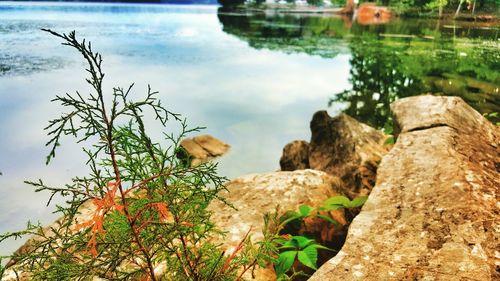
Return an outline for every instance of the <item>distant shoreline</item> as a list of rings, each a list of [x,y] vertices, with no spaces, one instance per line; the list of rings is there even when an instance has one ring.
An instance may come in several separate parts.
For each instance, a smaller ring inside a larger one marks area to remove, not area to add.
[[[190,5],[194,4],[201,5],[199,4],[210,5],[219,5],[217,0],[156,0],[158,1],[151,0],[147,1],[131,0],[89,0],[91,1],[85,0],[54,0],[50,1],[44,0],[43,1],[37,0],[10,0],[6,1],[0,0],[0,3],[11,2],[21,2],[44,3],[112,3],[135,4],[171,4]]]

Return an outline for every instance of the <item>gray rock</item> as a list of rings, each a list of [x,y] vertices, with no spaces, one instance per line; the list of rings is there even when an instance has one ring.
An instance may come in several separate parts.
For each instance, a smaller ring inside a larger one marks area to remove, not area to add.
[[[499,280],[500,211],[499,198],[500,128],[490,123],[459,98],[451,97],[417,96],[400,100],[392,105],[399,136],[394,147],[383,159],[378,169],[377,182],[361,212],[353,221],[349,229],[346,242],[339,254],[326,263],[311,277],[310,281],[344,280]]]

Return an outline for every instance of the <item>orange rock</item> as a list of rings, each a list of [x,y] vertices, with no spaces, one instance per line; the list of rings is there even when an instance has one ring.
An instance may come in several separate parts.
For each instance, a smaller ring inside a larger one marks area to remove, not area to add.
[[[362,3],[357,10],[357,22],[362,25],[383,24],[387,23],[391,19],[392,15],[391,11],[386,7],[378,6],[374,3]]]

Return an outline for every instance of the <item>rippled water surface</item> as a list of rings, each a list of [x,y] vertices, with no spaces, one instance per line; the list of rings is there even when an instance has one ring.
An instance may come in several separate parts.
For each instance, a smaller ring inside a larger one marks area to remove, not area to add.
[[[0,2],[0,169],[0,232],[21,228],[29,218],[47,223],[53,220],[52,207],[45,208],[46,194],[36,194],[22,180],[43,178],[47,183],[57,185],[68,181],[72,176],[85,174],[84,158],[79,147],[68,141],[63,143],[56,158],[50,166],[44,166],[46,136],[42,130],[49,119],[57,116],[63,109],[49,102],[55,95],[78,90],[84,93],[89,91],[83,80],[85,76],[83,60],[71,49],[61,46],[59,40],[39,30],[46,27],[63,33],[75,30],[104,55],[105,87],[124,86],[135,81],[135,93],[140,96],[150,83],[171,110],[182,113],[192,125],[208,127],[205,131],[232,145],[231,152],[220,160],[220,172],[229,177],[247,173],[277,170],[282,147],[293,139],[309,139],[309,120],[315,111],[327,108],[333,115],[342,109],[359,119],[377,127],[383,127],[388,121],[388,104],[396,98],[427,92],[461,96],[483,113],[500,111],[499,84],[500,55],[497,26],[439,22],[397,20],[386,25],[364,26],[346,19],[333,17],[277,14],[273,12],[225,10],[216,6],[29,3]],[[0,244],[0,255],[13,250],[20,243]],[[164,128],[148,127],[158,137]]]

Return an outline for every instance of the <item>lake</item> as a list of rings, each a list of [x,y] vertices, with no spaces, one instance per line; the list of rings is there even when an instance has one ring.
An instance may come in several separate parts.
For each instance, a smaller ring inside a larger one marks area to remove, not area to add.
[[[23,180],[43,178],[50,185],[62,185],[75,175],[86,175],[85,158],[80,148],[69,139],[63,143],[54,161],[48,167],[44,163],[48,150],[44,145],[48,139],[43,130],[49,119],[57,117],[63,109],[49,101],[56,95],[77,90],[86,94],[84,63],[74,50],[60,45],[60,40],[40,30],[45,27],[60,32],[76,30],[79,37],[92,41],[94,48],[102,53],[104,59],[105,87],[110,90],[115,86],[125,87],[135,81],[134,93],[138,96],[145,93],[149,83],[170,110],[183,114],[191,125],[208,127],[204,131],[230,144],[233,148],[220,161],[220,173],[232,178],[242,174],[278,170],[282,147],[291,140],[310,138],[309,121],[316,110],[328,110],[332,116],[343,110],[360,120],[378,128],[386,127],[391,123],[388,105],[397,98],[426,93],[460,96],[482,113],[500,112],[500,55],[499,26],[461,22],[396,19],[385,25],[363,25],[346,18],[329,16],[284,14],[276,11],[244,10],[229,10],[213,5],[161,5],[0,2],[0,172],[0,232],[21,229],[29,219],[48,223],[55,219],[52,206],[45,207],[47,194],[34,193],[32,187],[23,184]],[[21,241],[0,244],[0,256],[17,249]],[[148,127],[149,132],[158,137],[173,128]],[[497,117],[491,116],[492,122],[500,122]]]

